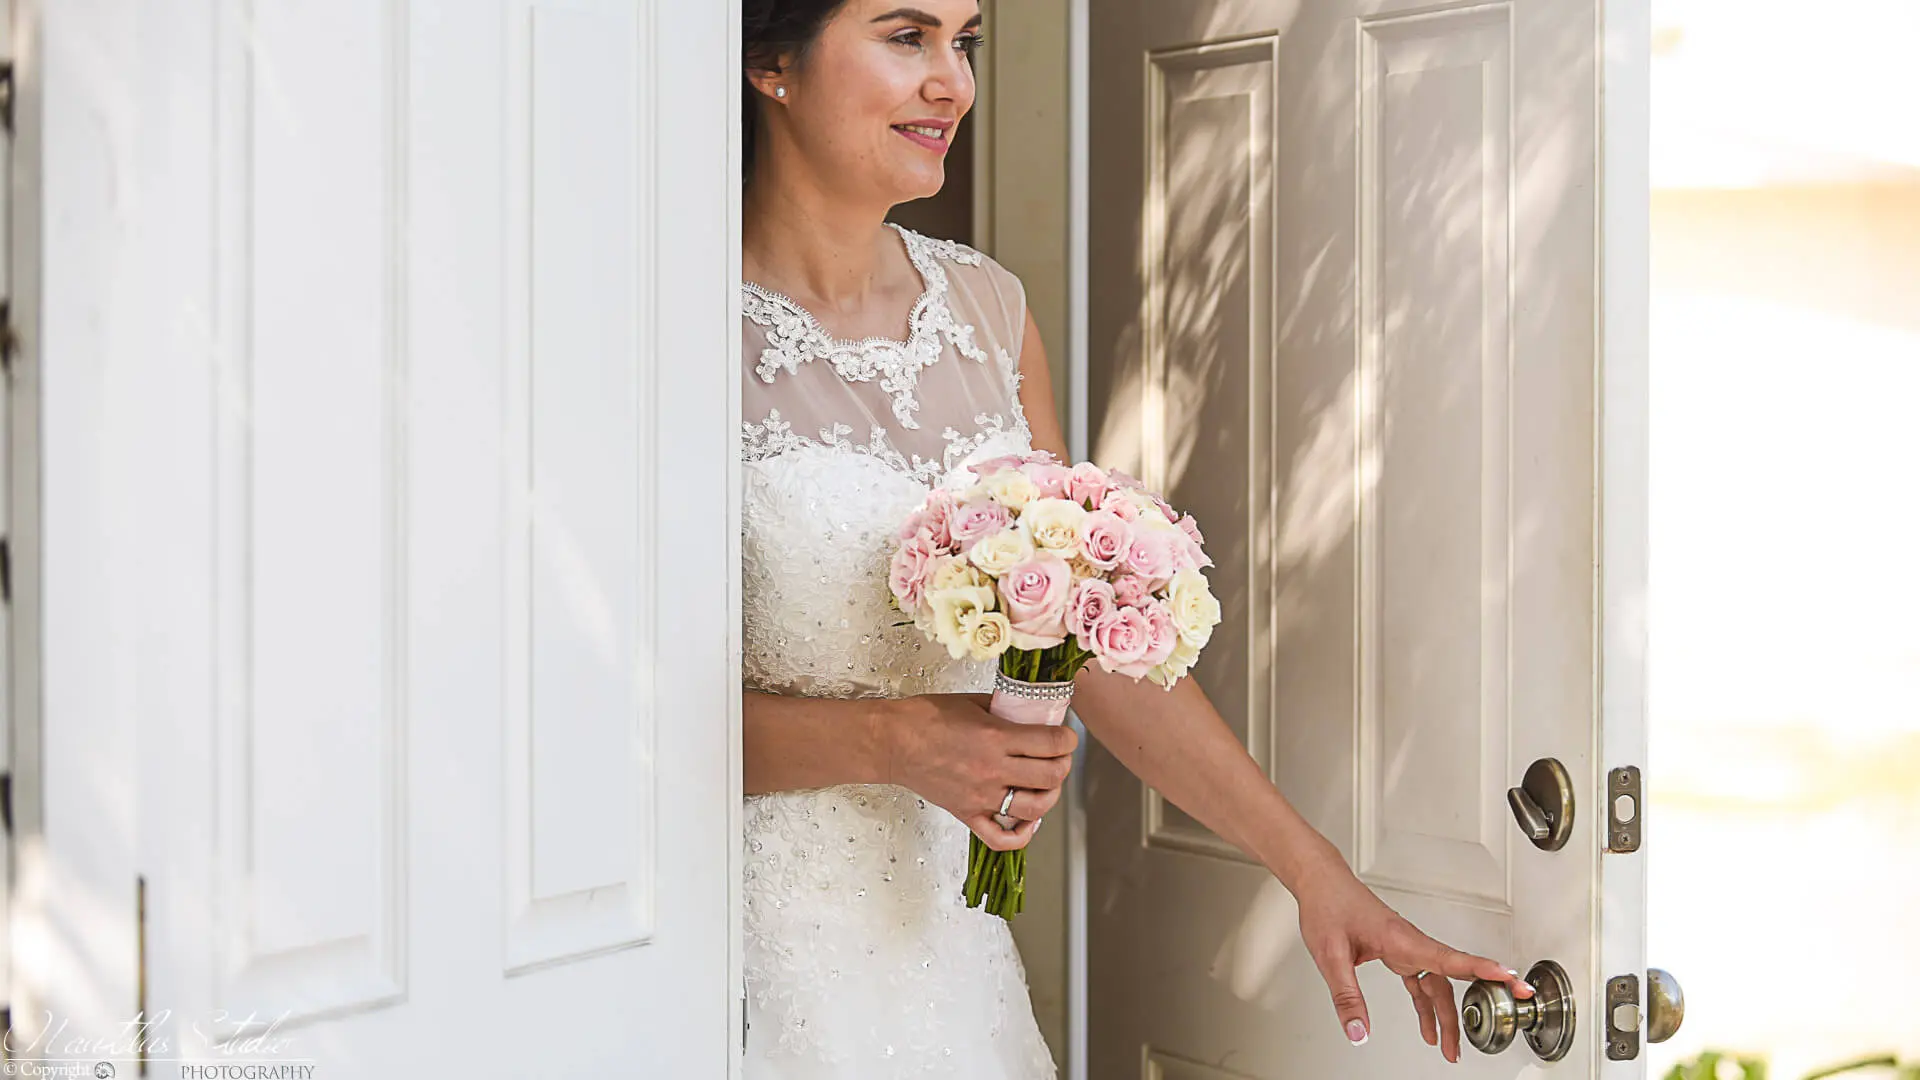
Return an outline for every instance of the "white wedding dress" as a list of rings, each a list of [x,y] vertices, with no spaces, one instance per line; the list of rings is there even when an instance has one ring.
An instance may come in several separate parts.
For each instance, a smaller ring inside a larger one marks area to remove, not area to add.
[[[911,313],[907,339],[838,340],[791,299],[744,282],[743,497],[744,681],[747,691],[840,698],[988,691],[992,663],[952,660],[888,606],[886,577],[897,527],[935,485],[961,487],[973,482],[966,463],[1031,447],[1018,396],[1018,353],[1026,320],[1023,290],[1014,276],[977,250],[895,227],[925,286]],[[930,1076],[991,1080],[1043,1080],[1056,1072],[1032,1014],[1023,968],[1006,924],[961,900],[970,831],[947,811],[895,785],[848,785],[749,797],[745,809],[744,931],[748,1015],[745,1080],[870,1080]]]

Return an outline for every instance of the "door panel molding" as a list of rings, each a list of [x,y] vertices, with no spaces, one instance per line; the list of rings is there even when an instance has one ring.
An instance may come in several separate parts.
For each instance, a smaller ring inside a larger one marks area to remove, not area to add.
[[[1267,296],[1271,295],[1278,37],[1269,33],[1153,50],[1146,54],[1147,117],[1143,375],[1139,404],[1142,478],[1209,526],[1212,584],[1225,609],[1196,676],[1265,772],[1272,774],[1273,551],[1267,540],[1273,533],[1272,330]],[[1245,862],[1249,857],[1143,785],[1143,844]]]
[[[652,52],[652,3],[531,3],[509,18],[506,130],[505,332],[504,593],[506,972],[514,973],[649,941],[656,929],[656,705],[650,664],[660,623],[655,546],[659,416],[653,168],[655,124],[640,122],[659,98]],[[629,142],[618,155],[606,154],[607,131],[624,133]]]
[[[1509,638],[1513,543],[1509,219],[1513,187],[1511,7],[1499,3],[1359,20],[1358,431],[1357,503],[1359,668],[1355,802],[1356,868],[1368,882],[1505,906],[1510,903],[1505,822],[1489,790],[1505,787],[1510,725]]]
[[[405,6],[383,0],[353,0],[310,9],[264,4],[248,24],[221,18],[215,47],[218,129],[214,170],[220,184],[214,264],[221,319],[216,325],[214,662],[220,899],[217,994],[236,1013],[289,1014],[296,1020],[378,1006],[406,992],[406,696],[403,691],[407,529],[404,411],[396,397],[407,370],[396,294],[404,181],[393,149],[404,142]],[[314,39],[376,43],[375,78],[342,80],[329,52],[310,47]],[[309,166],[317,155],[333,165],[325,174]]]

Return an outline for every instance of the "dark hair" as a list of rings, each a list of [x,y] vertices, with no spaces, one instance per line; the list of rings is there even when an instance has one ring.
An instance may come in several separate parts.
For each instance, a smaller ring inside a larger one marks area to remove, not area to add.
[[[779,70],[779,57],[785,53],[799,58],[815,40],[826,23],[844,4],[846,0],[742,0],[742,35],[744,47],[744,67],[747,72]],[[755,144],[759,124],[760,96],[749,81],[743,85],[742,110],[742,183],[751,176],[755,161]]]

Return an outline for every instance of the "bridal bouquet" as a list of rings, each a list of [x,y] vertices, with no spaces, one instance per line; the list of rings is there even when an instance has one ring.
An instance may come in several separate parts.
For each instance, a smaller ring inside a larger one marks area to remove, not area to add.
[[[1189,671],[1222,615],[1200,569],[1210,565],[1197,524],[1126,474],[1084,462],[1068,467],[1043,450],[991,459],[971,466],[978,482],[963,490],[937,488],[900,527],[888,583],[895,602],[921,632],[947,649],[952,658],[998,659],[998,673],[989,712],[1016,723],[1063,723],[1075,675],[1086,663],[1169,688]],[[972,837],[965,900],[1007,919],[1023,907],[1025,850],[996,851]]]

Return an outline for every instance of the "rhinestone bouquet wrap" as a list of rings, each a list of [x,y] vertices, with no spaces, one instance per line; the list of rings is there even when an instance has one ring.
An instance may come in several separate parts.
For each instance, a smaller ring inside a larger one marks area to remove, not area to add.
[[[992,459],[970,466],[978,481],[963,490],[937,487],[901,526],[888,580],[893,600],[920,631],[956,658],[997,659],[999,672],[989,711],[1012,722],[1063,723],[1077,672],[1091,661],[1107,671],[1150,680],[1168,689],[1189,671],[1220,619],[1220,607],[1201,570],[1210,565],[1198,525],[1131,477],[1084,462],[1067,467],[1044,450]],[[1008,919],[1023,907],[1025,851],[994,851],[974,835],[965,890],[967,903]]]

